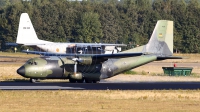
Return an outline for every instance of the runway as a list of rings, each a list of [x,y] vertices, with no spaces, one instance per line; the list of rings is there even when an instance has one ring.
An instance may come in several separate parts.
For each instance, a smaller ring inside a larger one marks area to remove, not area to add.
[[[186,89],[191,90],[196,89],[200,89],[200,82],[191,82],[187,81],[183,82],[178,81],[176,82],[152,82],[154,81],[146,82],[122,82],[124,83],[117,82],[101,81],[101,83],[94,84],[92,83],[78,83],[58,82],[48,82],[30,83],[29,81],[19,80],[17,81],[4,81],[0,82],[0,90],[109,90],[107,89],[112,90],[168,90],[170,89],[175,90],[180,89],[184,90]],[[173,66],[173,63],[165,62],[160,63],[156,62],[153,62],[146,65],[155,66]],[[194,63],[177,63],[178,66],[183,66],[192,67],[197,66],[195,67],[200,67],[200,63],[196,63],[192,62]],[[24,63],[24,59],[22,62],[1,62],[0,60],[0,64],[22,64]],[[0,56],[0,58],[16,58],[16,57],[14,57]],[[22,58],[17,57],[17,60]]]
[[[175,90],[179,89],[184,90],[189,90],[200,89],[200,82],[141,82],[117,83],[104,82],[98,83],[77,83],[59,82],[47,82],[31,83],[27,81],[20,82],[8,81],[3,81],[5,82],[0,82],[0,90]]]

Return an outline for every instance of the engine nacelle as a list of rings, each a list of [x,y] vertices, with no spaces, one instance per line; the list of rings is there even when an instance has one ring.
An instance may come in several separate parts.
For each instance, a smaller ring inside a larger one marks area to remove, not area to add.
[[[92,64],[93,60],[90,56],[83,56],[78,58],[78,62],[81,64],[88,65]]]
[[[83,77],[82,73],[75,73],[77,74],[72,74],[71,73],[70,78],[74,79],[79,80],[83,79]]]

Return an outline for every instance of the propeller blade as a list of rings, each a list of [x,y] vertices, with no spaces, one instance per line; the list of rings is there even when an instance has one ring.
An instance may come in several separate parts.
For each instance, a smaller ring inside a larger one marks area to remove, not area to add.
[[[77,71],[77,62],[75,60],[74,69],[74,75],[76,75]]]

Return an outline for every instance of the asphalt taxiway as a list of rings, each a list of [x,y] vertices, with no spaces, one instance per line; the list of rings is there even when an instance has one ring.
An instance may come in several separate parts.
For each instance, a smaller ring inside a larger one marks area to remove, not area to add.
[[[191,82],[187,81],[183,82],[178,81],[176,82],[152,82],[154,81],[148,82],[122,82],[124,83],[116,82],[111,82],[103,81],[99,83],[95,84],[91,83],[78,83],[58,82],[47,82],[31,83],[28,81],[21,80],[23,81],[17,80],[19,81],[4,81],[0,82],[0,90],[109,90],[107,89],[112,90],[170,90],[168,89],[175,90],[180,89],[184,90],[186,89],[191,90],[196,89],[200,89],[200,82]],[[173,64],[174,63],[165,62],[159,63],[153,62],[146,65],[159,66],[172,66]],[[192,67],[197,66],[195,67],[200,67],[200,63],[178,63],[178,66],[183,66]],[[0,64],[13,64],[13,62],[6,62],[2,61],[4,62],[0,62]],[[0,58],[17,58],[15,57],[14,57],[0,56]],[[24,60],[21,61],[23,62],[18,62],[19,65],[19,63],[23,64],[24,62]],[[18,59],[19,58],[15,59],[18,60]]]
[[[0,82],[0,90],[175,90],[179,89],[184,90],[189,90],[200,89],[200,82],[140,82],[118,83],[103,82],[99,83],[77,83],[59,82],[47,82],[31,83],[27,81],[22,82],[4,81],[2,82]]]

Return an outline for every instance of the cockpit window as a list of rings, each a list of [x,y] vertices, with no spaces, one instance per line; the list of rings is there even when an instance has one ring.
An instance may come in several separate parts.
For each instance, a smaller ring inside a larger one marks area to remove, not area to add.
[[[28,62],[29,65],[32,65],[32,62]]]
[[[37,62],[33,61],[35,60],[31,60],[27,62],[27,64],[32,65],[37,65]]]

